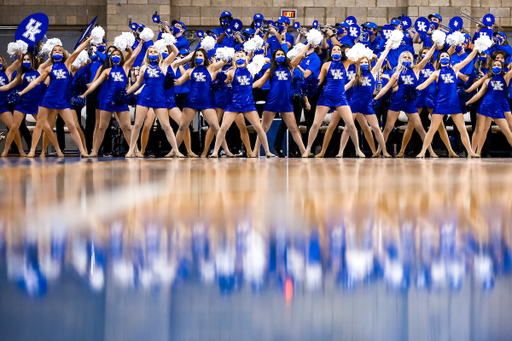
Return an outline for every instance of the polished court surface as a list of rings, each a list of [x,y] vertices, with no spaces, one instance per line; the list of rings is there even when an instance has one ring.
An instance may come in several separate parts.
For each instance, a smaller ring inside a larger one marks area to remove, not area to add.
[[[47,158],[41,159],[0,159],[0,340],[469,340],[512,340],[512,277],[512,159],[448,159],[206,159],[105,159],[91,160]]]

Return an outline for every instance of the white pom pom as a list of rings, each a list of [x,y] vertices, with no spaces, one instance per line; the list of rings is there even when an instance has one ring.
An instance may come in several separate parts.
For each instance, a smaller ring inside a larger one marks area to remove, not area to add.
[[[439,46],[440,46],[444,45],[446,37],[446,33],[442,31],[438,30],[435,30],[432,34],[432,42],[433,42]]]
[[[222,48],[218,48],[216,51],[216,55],[220,60],[227,61],[233,58],[234,56],[235,51],[234,48],[224,47]]]
[[[287,57],[291,60],[293,60],[298,54],[305,46],[305,44],[300,43],[296,45],[287,53]]]
[[[252,38],[256,48],[255,52],[256,51],[260,49],[261,49],[264,44],[264,42],[262,38],[259,36],[257,35]]]
[[[87,52],[88,51],[81,51],[80,53],[72,64],[72,66],[78,69],[87,64],[88,60],[89,60],[89,56]]]
[[[104,30],[101,26],[97,26],[91,31],[92,41],[90,41],[94,44],[101,44],[105,35],[105,31]]]
[[[394,30],[391,34],[389,38],[386,43],[386,47],[387,46],[391,45],[391,49],[396,49],[400,46],[404,36],[403,32],[402,32],[398,30]]]
[[[147,42],[152,40],[154,36],[154,31],[147,27],[143,29],[139,36],[143,41]]]
[[[8,44],[7,53],[12,57],[15,55],[20,54],[24,54],[27,52],[28,48],[28,44],[25,42],[21,40],[17,40],[16,42],[12,42]]]
[[[115,43],[113,43],[116,48],[121,51],[125,51],[128,46],[128,42],[127,42],[125,37],[121,35],[116,37],[115,36],[114,42]]]
[[[255,43],[253,39],[249,39],[251,40],[246,41],[243,46],[245,52],[246,51],[247,53],[251,53],[256,51],[256,47]]]
[[[163,33],[162,35],[162,39],[163,39],[166,45],[173,45],[177,42],[176,38],[172,35],[168,33]]]
[[[252,74],[256,74],[260,72],[262,68],[266,63],[266,60],[264,56],[262,55],[256,55],[255,57],[254,55],[252,62],[248,65],[248,69]]]
[[[450,46],[457,46],[463,44],[465,41],[465,35],[458,31],[456,31],[451,34],[447,36],[446,41]]]
[[[216,39],[210,36],[206,36],[201,42],[201,48],[206,49],[204,50],[209,51],[215,48],[216,43]]]
[[[120,35],[125,38],[129,47],[132,47],[135,41],[135,36],[130,32],[124,32]]]
[[[490,38],[487,36],[482,36],[477,39],[476,39],[474,43],[474,47],[480,52],[486,51],[486,50],[492,46],[492,42]]]
[[[321,32],[319,30],[315,29],[311,29],[306,35],[306,38],[309,43],[314,46],[317,45],[319,45],[322,41],[323,40],[323,36]]]
[[[62,46],[62,43],[60,39],[58,38],[50,38],[52,39],[48,39],[41,49],[41,52],[45,54],[50,54],[55,46]]]
[[[370,62],[372,60],[374,56],[374,51],[367,47],[365,47],[365,49],[363,53],[363,57],[367,58]]]
[[[153,46],[160,54],[165,51],[166,51],[167,47],[166,43],[165,42],[163,39],[159,39],[161,40],[156,41]]]
[[[364,45],[360,43],[356,43],[346,54],[347,58],[355,62],[368,55],[367,49]],[[372,56],[370,59],[374,56],[372,51]]]

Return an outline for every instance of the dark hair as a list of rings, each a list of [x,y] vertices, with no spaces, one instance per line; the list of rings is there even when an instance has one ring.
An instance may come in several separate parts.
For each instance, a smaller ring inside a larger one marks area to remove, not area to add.
[[[271,58],[271,64],[269,69],[270,71],[270,75],[274,75],[273,74],[275,70],[279,65],[276,60],[276,55],[278,51],[282,51],[283,52],[285,56],[285,60],[284,63],[281,64],[286,67],[291,71],[292,68],[290,60],[287,56],[285,51],[281,48],[279,48],[275,50],[274,51]]]
[[[424,51],[428,51],[431,49],[428,47],[423,47],[419,50],[418,54],[417,61],[419,64],[422,60],[422,57],[421,57]],[[429,61],[432,65],[434,62],[434,56],[432,55]]]
[[[436,59],[436,70],[440,70],[441,66],[440,62],[441,56],[444,53],[448,54],[448,58],[450,59],[450,63],[449,64],[451,67],[451,60],[448,52],[444,51],[440,52],[442,53],[439,53]]]
[[[24,54],[23,55],[21,61],[23,64],[23,61],[24,57],[28,55],[30,58],[31,63],[31,67],[33,70],[37,70],[39,66],[39,63],[36,57],[36,56],[29,52]],[[22,64],[21,68],[21,73],[25,73],[29,71],[31,69],[27,68],[25,68]]]
[[[492,53],[491,57],[493,60],[494,61],[498,55],[502,55],[504,60],[506,60],[506,59],[508,55],[505,51],[497,50]]]
[[[203,63],[204,63],[203,65],[207,67],[210,65],[210,61],[208,57],[208,53],[202,48],[201,48],[194,50],[192,58],[190,62],[190,68],[194,68],[197,66],[195,60],[197,53],[198,52],[202,52],[204,61]]]
[[[341,61],[345,61],[347,59],[346,54],[344,47],[338,44],[336,44],[330,49],[328,58],[327,58],[326,62],[332,61],[332,51],[336,46],[339,47],[340,47],[341,53]]]
[[[498,60],[494,59],[493,59],[489,68],[489,70],[487,74],[488,77],[491,78],[495,75],[492,69],[494,66],[494,62],[495,62]],[[497,62],[500,62],[501,71],[500,72],[500,76],[504,76],[505,73],[504,68],[505,68],[504,63],[503,63],[500,61]]]

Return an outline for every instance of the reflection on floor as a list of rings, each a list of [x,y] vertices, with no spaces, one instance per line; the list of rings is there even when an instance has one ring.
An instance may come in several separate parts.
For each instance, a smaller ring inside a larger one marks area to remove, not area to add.
[[[231,159],[207,160],[110,160],[106,162],[75,159],[22,160],[0,160],[0,330],[7,340],[341,340],[510,340],[512,325],[508,322],[512,303],[511,254],[512,169],[508,160],[300,160]]]

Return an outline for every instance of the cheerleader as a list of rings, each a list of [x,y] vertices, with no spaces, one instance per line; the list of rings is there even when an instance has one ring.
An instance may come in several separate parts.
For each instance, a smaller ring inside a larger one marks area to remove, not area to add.
[[[423,90],[436,79],[439,90],[437,97],[436,104],[433,113],[429,130],[423,142],[423,147],[421,151],[417,156],[421,158],[425,156],[426,149],[430,146],[434,133],[438,130],[438,127],[442,122],[444,115],[450,115],[461,135],[462,141],[468,153],[468,157],[479,157],[472,151],[463,116],[460,109],[460,105],[456,89],[458,72],[474,58],[478,52],[475,48],[472,53],[464,60],[458,64],[451,66],[450,55],[446,52],[439,53],[437,64],[438,70],[431,75],[427,80],[416,88],[419,90]]]
[[[435,100],[437,93],[437,89],[436,82],[432,82],[426,89],[419,91],[418,97],[416,101],[416,109],[420,115],[425,106],[430,116],[432,114],[435,104]],[[399,158],[404,158],[405,151],[414,130],[414,125],[410,120],[406,127],[403,137],[401,148],[396,157]],[[449,138],[444,125],[439,125],[439,133],[441,138],[449,152],[449,157],[454,158],[459,158],[458,154],[452,149]],[[426,81],[435,70],[433,63],[433,55],[429,60],[424,68],[419,72],[419,82],[420,84]],[[428,47],[423,47],[418,54],[418,63],[427,56],[429,49]],[[435,154],[431,154],[433,157]]]
[[[294,116],[291,89],[293,79],[292,78],[294,68],[297,67],[310,47],[308,43],[297,55],[291,62],[286,55],[286,51],[280,48],[273,51],[270,67],[260,79],[254,83],[254,88],[261,88],[271,76],[271,86],[263,111],[262,123],[263,129],[267,132],[276,114],[280,112],[283,119],[287,125],[290,133],[291,133],[295,142],[299,148],[302,155],[305,151],[303,141]],[[260,141],[258,136],[253,153],[255,156],[259,153]],[[284,40],[283,44],[287,44]]]
[[[472,146],[476,154],[480,156],[482,148],[492,121],[496,123],[512,146],[512,133],[506,119],[505,113],[510,114],[510,108],[507,101],[507,92],[509,83],[512,76],[512,70],[505,73],[504,64],[498,60],[494,60],[492,67],[485,77],[480,91],[467,102],[468,105],[477,101],[483,96],[478,112],[477,126],[472,138]]]
[[[15,130],[13,126],[14,122],[13,117],[7,105],[7,99],[8,91],[15,86],[8,87],[10,83],[11,77],[14,71],[20,67],[22,58],[20,53],[20,55],[18,55],[16,60],[11,66],[7,66],[6,60],[1,56],[0,57],[0,118],[5,124],[10,131],[9,132],[8,137],[13,130],[15,136],[12,136],[11,141],[14,140],[18,148],[19,152],[21,156],[26,156],[25,152],[23,151],[23,147],[19,133],[17,127]],[[5,151],[2,154],[2,158],[8,154]],[[6,147],[7,145],[7,139],[6,141]],[[8,148],[4,150],[8,151]],[[9,144],[10,147],[10,141]]]
[[[214,158],[218,157],[218,152],[221,145],[225,138],[226,132],[240,113],[252,124],[258,134],[258,138],[262,141],[265,152],[267,157],[276,157],[270,152],[267,139],[266,134],[260,122],[259,116],[256,110],[252,91],[253,85],[254,74],[247,69],[247,57],[244,51],[235,52],[234,61],[235,69],[228,72],[226,82],[232,82],[232,99],[225,112],[222,125],[218,133],[214,149],[211,155]]]
[[[389,135],[393,128],[401,110],[407,115],[408,119],[412,124],[423,140],[426,134],[416,109],[414,95],[418,80],[419,72],[425,67],[427,63],[433,55],[438,45],[434,44],[430,49],[423,60],[414,66],[413,59],[413,55],[408,50],[401,53],[398,59],[398,65],[395,69],[395,72],[386,86],[382,88],[378,95],[374,98],[377,100],[389,91],[389,89],[398,85],[398,89],[395,93],[387,115],[386,124],[383,133],[384,140],[387,141]],[[435,153],[429,148],[430,155],[436,157]],[[380,153],[380,146],[377,152]]]
[[[151,46],[147,50],[143,65],[140,70],[140,74],[136,82],[127,91],[128,95],[140,88],[144,81],[145,84],[138,97],[135,123],[132,129],[130,144],[130,148],[126,156],[128,158],[139,157],[143,157],[142,153],[136,151],[136,143],[139,136],[142,125],[150,109],[154,110],[157,116],[170,144],[178,157],[186,157],[179,152],[175,137],[169,122],[167,108],[167,101],[164,86],[164,82],[167,70],[171,62],[171,56],[163,60],[157,49]]]
[[[93,137],[93,145],[90,157],[97,157],[99,148],[103,142],[105,132],[109,125],[113,114],[118,122],[128,144],[130,145],[131,135],[131,119],[129,109],[127,103],[121,104],[116,101],[116,95],[125,90],[128,80],[128,73],[142,47],[140,43],[132,54],[131,52],[126,61],[122,52],[115,47],[109,54],[110,63],[111,67],[107,68],[108,64],[105,64],[96,80],[90,85],[88,90],[79,97],[84,98],[95,90],[99,86],[104,83],[100,90],[101,98],[99,95],[99,115]]]
[[[50,55],[51,65],[43,70],[38,78],[33,81],[23,90],[19,94],[22,96],[27,93],[43,81],[49,76],[50,82],[41,101],[38,112],[38,118],[36,126],[33,132],[31,149],[27,157],[34,157],[36,148],[43,130],[48,136],[55,148],[59,157],[64,156],[60,149],[55,135],[52,128],[49,123],[49,117],[58,112],[64,121],[70,132],[72,138],[80,151],[81,157],[88,157],[87,151],[84,147],[75,123],[76,117],[71,111],[67,97],[71,79],[71,66],[79,54],[91,41],[92,37],[86,40],[70,55],[59,45],[54,46]]]
[[[351,110],[348,103],[345,92],[345,87],[346,71],[350,65],[355,63],[347,58],[340,45],[335,45],[332,49],[328,61],[322,66],[319,77],[319,85],[322,84],[325,78],[326,83],[318,100],[317,108],[313,124],[309,134],[307,147],[302,157],[306,158],[310,156],[310,150],[317,135],[320,126],[330,108],[335,108],[331,120],[334,119],[338,121],[341,117],[345,123],[345,129],[348,131],[356,149],[356,153],[358,157],[365,157],[359,147],[357,132]]]

